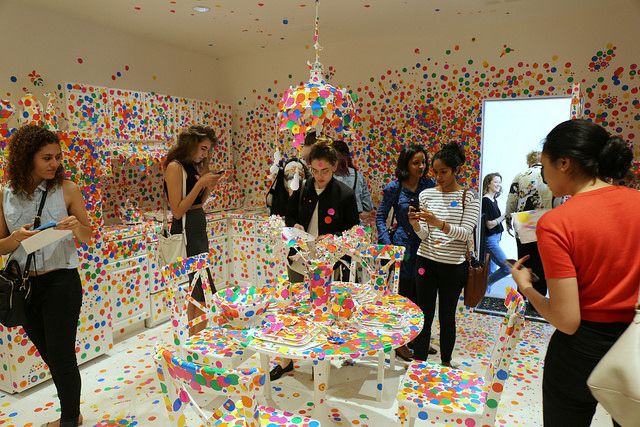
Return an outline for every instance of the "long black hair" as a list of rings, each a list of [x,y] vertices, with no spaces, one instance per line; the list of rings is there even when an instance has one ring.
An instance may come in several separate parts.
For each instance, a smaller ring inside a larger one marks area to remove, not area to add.
[[[410,176],[409,167],[409,163],[413,156],[419,153],[423,153],[425,157],[425,170],[424,175],[428,174],[428,165],[429,165],[427,152],[423,146],[418,144],[414,144],[403,148],[399,156],[397,166],[395,170],[395,174],[396,178],[400,181],[404,181]]]
[[[620,179],[626,175],[630,167],[633,157],[633,152],[627,143],[620,137],[611,135],[601,126],[590,121],[579,119],[573,119],[559,124],[547,135],[543,147],[543,154],[547,155],[552,161],[562,158],[569,158],[576,164],[579,172],[590,178],[598,178],[602,179],[611,178]]]

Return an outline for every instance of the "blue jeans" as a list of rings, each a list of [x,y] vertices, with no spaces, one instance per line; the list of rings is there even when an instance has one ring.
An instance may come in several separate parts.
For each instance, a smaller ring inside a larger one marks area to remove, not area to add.
[[[500,246],[501,233],[490,235],[486,238],[486,251],[490,254],[490,258],[498,267],[498,269],[490,274],[488,278],[488,285],[490,285],[510,274],[510,269],[504,262],[506,256]]]

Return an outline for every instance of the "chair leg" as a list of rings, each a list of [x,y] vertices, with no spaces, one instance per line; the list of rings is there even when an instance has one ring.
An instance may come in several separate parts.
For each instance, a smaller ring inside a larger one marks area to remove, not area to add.
[[[389,354],[390,361],[389,362],[389,366],[392,371],[396,370],[395,369],[395,351],[396,350],[392,349]]]
[[[266,399],[270,399],[271,397],[270,369],[270,356],[266,354],[261,353],[260,356],[261,367],[265,372],[265,389],[264,394]]]
[[[376,398],[379,403],[382,400],[383,390],[384,370],[386,366],[386,354],[382,351],[378,351],[378,364],[377,381],[377,385]]]

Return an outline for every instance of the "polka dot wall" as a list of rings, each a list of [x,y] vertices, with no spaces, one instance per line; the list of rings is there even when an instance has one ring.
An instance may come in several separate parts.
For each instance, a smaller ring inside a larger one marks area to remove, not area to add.
[[[350,146],[355,163],[367,177],[375,206],[380,203],[382,186],[394,178],[395,161],[402,147],[417,142],[424,144],[430,156],[437,152],[441,143],[456,141],[465,147],[468,160],[461,173],[464,182],[479,189],[478,175],[481,155],[479,148],[481,140],[482,100],[547,96],[570,95],[573,83],[579,83],[584,97],[584,117],[605,126],[610,132],[620,135],[632,144],[636,160],[640,158],[640,145],[634,142],[639,133],[640,113],[638,63],[617,63],[615,44],[605,44],[578,63],[567,61],[557,55],[551,55],[548,60],[508,63],[515,49],[508,46],[496,46],[496,56],[492,58],[475,58],[471,49],[467,53],[458,45],[426,57],[419,48],[407,49],[416,61],[376,73],[347,88],[355,98],[361,123]],[[241,178],[249,200],[256,205],[262,205],[267,172],[276,146],[295,154],[290,136],[281,131],[275,139],[276,104],[282,98],[282,83],[275,79],[272,86],[261,90],[255,89],[238,103],[238,112],[234,117],[236,128],[234,140],[244,174]],[[623,184],[639,187],[640,163],[635,160],[633,176]],[[340,77],[339,67],[326,66],[335,80]],[[285,85],[294,85],[298,82],[287,81]]]

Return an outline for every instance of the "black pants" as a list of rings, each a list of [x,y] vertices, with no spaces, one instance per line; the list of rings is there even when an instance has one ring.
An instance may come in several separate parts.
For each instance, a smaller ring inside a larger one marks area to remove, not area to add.
[[[590,392],[586,383],[589,376],[597,364],[629,325],[621,323],[596,323],[583,320],[575,334],[569,335],[557,330],[553,334],[546,353],[543,380],[543,414],[545,427],[563,427],[570,426],[574,427],[589,426],[596,409],[597,401]],[[614,422],[615,427],[620,425]]]
[[[190,257],[203,253],[209,252],[207,229],[206,228],[206,217],[202,208],[187,211],[185,220],[186,228],[187,246],[186,248],[187,256]],[[201,303],[205,301],[204,293],[200,279],[194,286],[191,296],[197,301]],[[182,232],[182,219],[173,219],[170,231],[171,234],[177,234]],[[212,293],[216,292],[214,282],[210,270],[207,268],[207,272]],[[190,274],[190,281],[194,275]]]
[[[541,280],[532,283],[533,286],[541,295],[546,296],[547,292],[547,286],[542,261],[538,249],[537,242],[533,242],[524,244],[517,238],[516,239],[518,257],[519,259],[527,255],[531,257],[524,263],[525,267],[530,268]]]
[[[28,336],[36,347],[44,361],[49,367],[61,406],[61,421],[68,425],[76,426],[80,412],[80,402],[81,380],[76,358],[76,334],[83,293],[80,277],[76,269],[61,269],[40,275],[30,280],[33,292],[27,314],[27,321],[24,328]]]
[[[399,288],[398,292],[400,295],[405,297],[417,304],[416,287],[416,283],[415,279],[405,279],[399,278]],[[392,281],[392,278],[388,279]],[[392,274],[394,274],[392,269]]]
[[[466,263],[458,264],[447,264],[434,261],[418,256],[416,263],[417,272],[416,277],[416,290],[417,304],[424,313],[424,327],[414,342],[414,357],[418,360],[426,360],[431,336],[431,328],[435,312],[436,297],[439,297],[440,345],[441,358],[442,362],[450,362],[455,343],[456,335],[455,315],[459,296],[466,280],[467,270]]]

